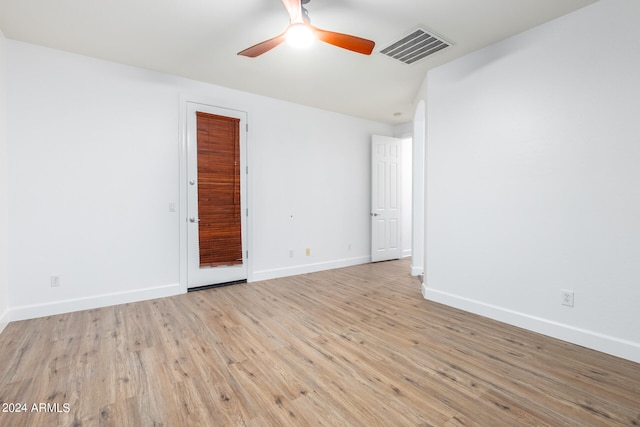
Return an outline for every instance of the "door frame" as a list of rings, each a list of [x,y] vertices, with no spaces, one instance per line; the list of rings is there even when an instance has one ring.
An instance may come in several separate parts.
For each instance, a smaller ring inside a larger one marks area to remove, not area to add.
[[[426,104],[424,100],[420,100],[417,105],[414,114],[412,147],[413,151],[412,160],[413,164],[412,171],[412,242],[411,275],[424,278],[426,271],[426,201],[426,138]]]
[[[213,108],[239,112],[246,116],[246,123],[249,124],[249,115],[248,108],[244,106],[225,102],[223,104],[220,100],[189,94],[181,94],[179,102],[179,198],[179,213],[178,217],[179,235],[179,285],[182,293],[188,292],[188,228],[189,224],[188,219],[189,214],[188,205],[188,125],[187,119],[188,109],[188,104],[193,103]],[[252,231],[253,227],[252,214],[252,187],[250,169],[249,141],[250,137],[247,130],[244,150],[246,158],[245,162],[246,194],[246,230],[242,230],[246,235],[246,249],[248,253],[246,257],[247,277],[248,282],[253,281],[253,267],[252,258],[253,248]]]

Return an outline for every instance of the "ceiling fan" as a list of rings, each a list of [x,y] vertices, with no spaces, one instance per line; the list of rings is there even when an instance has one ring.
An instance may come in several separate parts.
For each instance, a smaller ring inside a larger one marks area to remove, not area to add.
[[[285,32],[275,37],[252,46],[238,53],[239,55],[253,58],[263,54],[281,44],[286,40],[297,36],[301,36],[310,38],[314,37],[322,41],[341,48],[366,55],[370,55],[375,45],[373,41],[351,35],[324,30],[311,26],[308,15],[308,11],[302,6],[311,0],[282,0],[289,14],[290,19],[290,23]]]

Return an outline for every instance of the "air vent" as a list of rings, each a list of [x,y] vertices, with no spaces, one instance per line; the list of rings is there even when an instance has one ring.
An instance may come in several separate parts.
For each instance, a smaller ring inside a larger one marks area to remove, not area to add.
[[[451,44],[436,36],[430,32],[421,28],[419,28],[410,34],[397,41],[392,43],[380,51],[380,53],[407,64],[412,64],[425,58],[451,45]]]

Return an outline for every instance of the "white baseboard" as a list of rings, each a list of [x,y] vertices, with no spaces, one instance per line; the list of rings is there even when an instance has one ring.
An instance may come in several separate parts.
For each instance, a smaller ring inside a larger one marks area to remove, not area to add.
[[[303,274],[339,268],[368,263],[372,260],[369,256],[365,256],[361,257],[358,257],[331,261],[319,263],[307,264],[296,266],[258,271],[254,271],[250,278],[250,281],[258,281]]]
[[[506,323],[515,326],[591,349],[640,363],[640,343],[633,342],[564,324],[504,308],[492,305],[429,288],[423,283],[422,292],[425,299],[436,302]]]
[[[89,297],[58,301],[42,304],[28,305],[11,308],[9,311],[8,321],[15,321],[85,310],[108,306],[128,303],[176,295],[184,292],[178,283],[156,287],[141,289],[133,291],[99,295]]]

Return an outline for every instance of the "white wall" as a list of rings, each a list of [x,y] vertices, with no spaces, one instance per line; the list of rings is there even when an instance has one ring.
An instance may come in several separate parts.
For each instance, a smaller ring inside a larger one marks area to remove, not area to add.
[[[168,211],[168,202],[178,201],[178,90],[170,79],[144,71],[9,40],[8,86],[8,124],[10,193],[8,202],[11,207],[9,260],[10,270],[10,304],[15,313],[14,319],[84,308],[134,299],[173,294],[178,291],[178,216]],[[61,275],[61,286],[55,289],[50,286],[50,275]]]
[[[7,41],[0,30],[0,333],[9,321],[8,284],[8,180],[7,140],[6,127],[6,49]]]
[[[252,263],[253,281],[367,262],[370,260],[370,182],[371,134],[390,135],[392,127],[329,112],[266,99],[254,98],[250,112],[249,159],[253,188],[250,192],[254,214],[251,219],[253,228],[254,256]],[[305,248],[310,248],[310,256],[305,255]]]
[[[370,244],[369,227],[370,133],[391,134],[390,126],[165,75],[8,40],[8,130],[11,221],[9,234],[10,302],[12,320],[180,293],[179,213],[169,212],[169,203],[180,201],[180,104],[183,99],[208,100],[218,106],[247,110],[251,129],[248,136],[250,217],[250,278],[254,280],[368,261]],[[53,288],[49,285],[52,274],[61,276],[61,287]],[[311,257],[302,253],[309,246]]]
[[[591,6],[433,70],[428,77],[427,206],[427,248],[426,297],[640,362],[640,261],[640,80],[640,25],[640,3],[623,0],[603,0]],[[575,291],[575,308],[560,305],[561,288]]]

